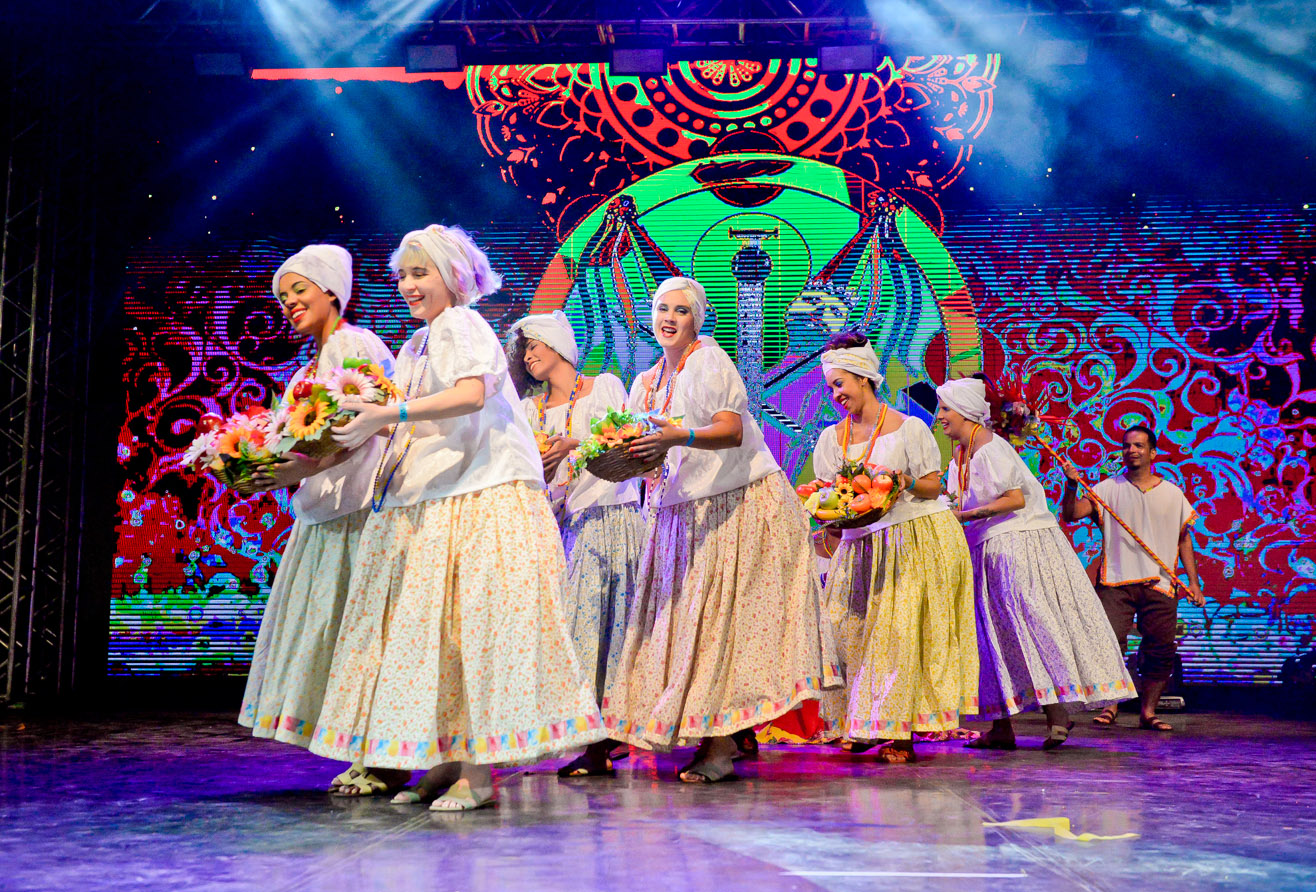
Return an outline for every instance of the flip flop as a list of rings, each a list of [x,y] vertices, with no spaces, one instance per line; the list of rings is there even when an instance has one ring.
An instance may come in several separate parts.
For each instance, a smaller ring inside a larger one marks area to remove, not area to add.
[[[1170,724],[1157,716],[1149,718],[1140,718],[1138,727],[1142,730],[1150,730],[1160,732],[1170,732],[1174,730]]]

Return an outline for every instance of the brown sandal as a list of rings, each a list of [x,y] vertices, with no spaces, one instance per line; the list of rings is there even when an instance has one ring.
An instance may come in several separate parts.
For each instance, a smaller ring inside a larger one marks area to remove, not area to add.
[[[1149,718],[1140,718],[1139,727],[1142,730],[1151,730],[1159,732],[1169,732],[1174,730],[1170,724],[1157,716],[1153,716]]]
[[[1118,712],[1112,712],[1108,710],[1104,710],[1091,720],[1093,725],[1101,727],[1108,727],[1117,725],[1117,720]]]
[[[887,764],[904,764],[916,762],[917,758],[912,746],[902,747],[892,743],[882,745],[877,754],[877,760]]]

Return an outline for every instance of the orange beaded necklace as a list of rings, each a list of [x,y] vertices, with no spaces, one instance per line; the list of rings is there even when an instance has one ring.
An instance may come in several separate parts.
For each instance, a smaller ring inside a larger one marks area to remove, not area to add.
[[[958,462],[958,493],[961,506],[966,502],[968,495],[968,488],[970,476],[970,463],[975,439],[982,428],[982,424],[975,424],[970,434],[967,447],[963,446],[958,447],[959,451]]]
[[[863,457],[859,460],[862,464],[867,464],[884,424],[888,409],[887,405],[883,403]],[[842,426],[841,439],[841,447],[842,461],[849,461],[848,450],[851,443],[852,421],[852,416],[847,415]]]
[[[645,376],[644,381],[645,390],[644,401],[644,407],[647,412],[653,412],[655,403],[655,395],[657,387],[661,382],[667,367],[667,359],[665,353],[655,375],[651,372]],[[667,382],[665,400],[660,414],[666,416],[669,411],[673,396],[673,387],[675,379],[683,369],[687,361],[694,351],[701,346],[701,342],[697,338],[685,350]]]

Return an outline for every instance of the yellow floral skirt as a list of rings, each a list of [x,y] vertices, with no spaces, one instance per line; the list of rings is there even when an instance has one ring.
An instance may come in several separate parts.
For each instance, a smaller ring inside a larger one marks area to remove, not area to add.
[[[838,653],[847,680],[845,690],[825,695],[821,704],[822,716],[840,735],[857,740],[911,739],[913,733],[944,731],[958,727],[961,714],[977,712],[978,666],[972,562],[962,528],[949,510],[900,523],[859,539],[843,541],[833,558],[823,594],[835,630]]]

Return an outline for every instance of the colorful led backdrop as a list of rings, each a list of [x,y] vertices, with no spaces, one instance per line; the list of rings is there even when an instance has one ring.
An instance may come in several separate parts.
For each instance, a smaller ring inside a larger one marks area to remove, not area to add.
[[[900,408],[930,418],[935,384],[974,371],[1020,376],[1048,414],[1073,415],[1081,435],[1068,454],[1094,475],[1109,472],[1122,426],[1148,418],[1163,434],[1163,472],[1185,488],[1202,515],[1195,534],[1210,595],[1206,610],[1183,609],[1185,674],[1189,681],[1271,682],[1284,658],[1310,648],[1316,600],[1311,463],[1313,363],[1302,303],[1315,237],[1304,212],[1280,206],[1172,202],[1091,209],[1034,206],[948,209],[947,197],[989,129],[1000,58],[967,56],[887,60],[870,76],[822,74],[812,60],[682,63],[660,79],[615,78],[601,65],[491,66],[426,77],[469,104],[445,143],[485,157],[539,218],[493,222],[450,219],[476,228],[508,284],[478,307],[500,331],[524,312],[563,308],[572,316],[589,370],[610,369],[628,381],[656,355],[647,320],[647,293],[668,274],[692,274],[705,282],[714,308],[704,328],[730,351],[746,380],[774,451],[791,475],[804,473],[816,432],[836,417],[816,369],[827,335],[851,326],[870,332],[886,365],[888,397]],[[114,674],[241,673],[245,666],[291,519],[284,498],[242,500],[173,464],[201,414],[268,400],[303,357],[268,295],[269,273],[298,243],[249,234],[200,249],[141,249],[129,259],[124,364],[126,413],[118,448],[123,474],[113,586],[110,670]],[[412,326],[389,284],[385,262],[397,233],[354,231],[345,219],[343,231],[321,234],[346,244],[357,258],[356,319],[398,347]],[[1086,557],[1096,553],[1092,527],[1078,527],[1074,542]],[[1057,470],[1040,468],[1053,496],[1060,490]]]

